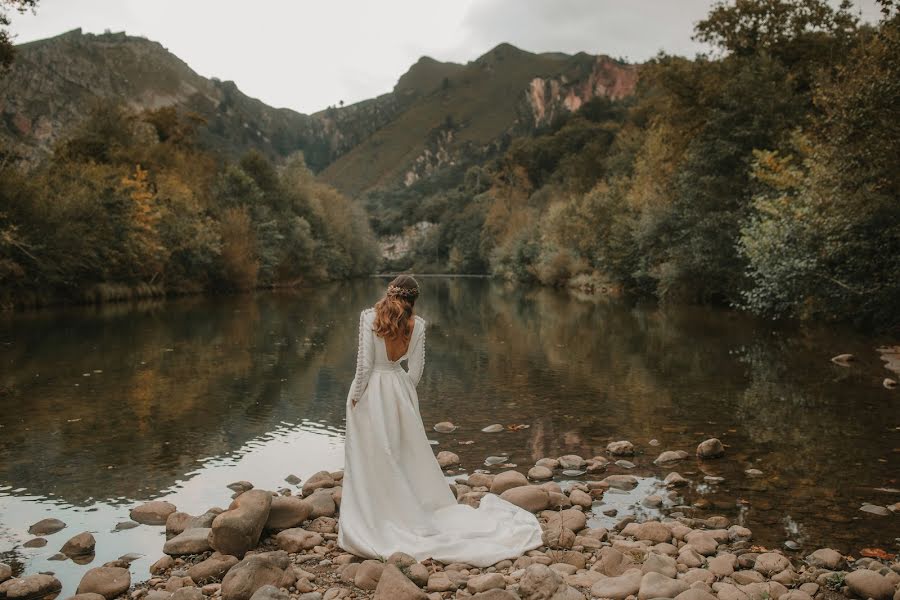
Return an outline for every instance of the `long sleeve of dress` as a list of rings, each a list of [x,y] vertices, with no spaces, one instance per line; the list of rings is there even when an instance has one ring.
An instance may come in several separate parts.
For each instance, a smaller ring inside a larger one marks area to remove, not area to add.
[[[375,352],[374,345],[374,333],[368,318],[372,311],[371,309],[366,309],[360,313],[358,347],[356,371],[351,390],[350,397],[354,405],[357,403],[365,391],[371,374],[374,361]]]
[[[418,336],[414,339],[414,345],[409,354],[408,365],[408,372],[415,386],[417,386],[423,373],[425,358],[425,320],[419,320],[421,331]]]

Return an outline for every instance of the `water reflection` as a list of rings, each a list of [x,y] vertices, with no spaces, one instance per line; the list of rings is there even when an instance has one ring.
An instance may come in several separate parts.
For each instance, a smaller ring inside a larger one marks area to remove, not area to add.
[[[607,472],[636,474],[647,486],[604,502],[631,512],[671,469],[694,482],[681,495],[699,517],[723,513],[751,528],[760,544],[777,545],[790,538],[808,547],[831,543],[848,552],[870,545],[894,546],[896,516],[878,517],[857,511],[862,502],[896,503],[898,425],[893,393],[880,385],[886,372],[874,348],[891,343],[828,330],[786,330],[726,312],[686,308],[661,310],[602,299],[581,301],[551,290],[521,290],[481,280],[425,278],[419,310],[430,322],[426,373],[419,392],[426,427],[447,419],[461,426],[455,433],[429,435],[460,456],[465,469],[480,468],[488,455],[504,455],[524,469],[542,456],[603,454],[608,441],[630,439],[639,449],[632,471],[613,466]],[[284,476],[341,467],[344,400],[355,357],[357,312],[376,298],[383,282],[370,280],[298,293],[151,303],[6,316],[0,324],[0,538],[12,550],[0,558],[34,570],[53,570],[62,576],[68,594],[87,567],[46,561],[70,536],[83,530],[96,531],[97,565],[131,551],[148,554],[131,568],[139,578],[160,552],[161,530],[147,527],[109,533],[135,501],[164,496],[192,513],[228,502],[227,482],[246,478],[265,488],[284,487]],[[716,435],[728,446],[726,459],[701,463],[692,459],[666,470],[651,464],[661,450],[682,449],[692,454],[697,442]],[[43,548],[23,548],[29,524],[53,514],[70,524]],[[480,428],[495,423],[531,425],[522,431],[487,434]],[[860,360],[849,369],[827,361],[838,352],[853,352]],[[724,477],[720,484],[703,483],[704,475]],[[763,471],[759,478],[744,474],[749,467]]]

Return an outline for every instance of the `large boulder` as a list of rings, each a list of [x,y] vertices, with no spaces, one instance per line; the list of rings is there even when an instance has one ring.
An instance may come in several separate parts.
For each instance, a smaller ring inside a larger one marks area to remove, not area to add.
[[[427,595],[415,584],[404,575],[396,565],[389,564],[384,567],[382,572],[375,588],[374,600],[427,600]]]
[[[66,524],[61,520],[54,518],[45,518],[33,524],[29,527],[28,532],[33,535],[43,536],[55,533],[66,527]]]
[[[592,597],[609,598],[615,600],[623,600],[629,596],[637,595],[640,589],[643,575],[639,569],[630,569],[620,576],[610,577],[597,581],[591,588]]]
[[[239,558],[243,557],[247,551],[257,546],[261,534],[268,518],[272,501],[272,496],[270,492],[254,489],[243,493],[234,500],[228,510],[218,515],[213,522],[209,539],[211,547],[221,553],[235,556]]]
[[[207,528],[193,528],[186,530],[174,537],[166,541],[163,547],[163,552],[169,555],[173,556],[197,554],[207,551],[211,549],[210,541],[211,529]]]
[[[550,505],[550,495],[547,490],[537,486],[527,485],[512,488],[505,491],[500,495],[500,498],[531,512],[537,512],[547,509]]]
[[[88,570],[80,581],[77,589],[77,593],[94,593],[99,594],[110,600],[124,593],[129,589],[131,582],[130,573],[128,569],[120,567],[99,567]]]
[[[517,471],[511,470],[499,473],[492,480],[490,488],[490,492],[499,495],[508,490],[517,487],[528,485],[528,481],[525,475]]]
[[[133,508],[130,512],[130,518],[139,523],[149,525],[165,525],[168,517],[172,513],[176,511],[175,505],[169,502],[163,501],[150,501]]]
[[[53,598],[61,592],[62,584],[55,576],[44,574],[34,574],[18,578],[12,578],[0,584],[0,598],[5,598],[9,600],[32,600]]]
[[[318,489],[335,487],[336,483],[331,473],[323,470],[312,475],[302,486],[302,492],[303,496],[308,496],[315,492]]]
[[[894,586],[888,578],[874,571],[866,569],[861,569],[849,573],[845,576],[844,581],[852,593],[859,598],[864,599],[871,598],[875,600],[890,600],[894,594]]]
[[[310,505],[311,509],[310,518],[316,518],[324,516],[330,517],[335,515],[337,510],[337,504],[334,496],[332,490],[337,488],[324,488],[315,491],[304,500]]]
[[[645,574],[641,580],[638,593],[639,600],[650,600],[656,598],[672,598],[685,591],[690,587],[685,581],[671,578],[656,572],[650,572]]]
[[[702,459],[708,459],[722,457],[725,453],[724,446],[720,440],[716,438],[710,438],[700,443],[697,448],[696,453],[697,456]]]
[[[192,580],[198,583],[203,583],[211,581],[218,581],[234,566],[240,561],[235,557],[230,555],[225,555],[215,552],[210,557],[205,560],[195,564],[189,568],[188,575]]]
[[[267,520],[265,524],[265,529],[286,529],[300,526],[305,520],[309,519],[312,512],[312,507],[308,502],[301,498],[294,496],[278,496],[272,498],[271,506]]]
[[[560,575],[544,564],[534,564],[526,568],[519,584],[519,596],[524,600],[584,600],[584,595],[565,583]]]
[[[256,590],[265,585],[272,585],[279,588],[292,586],[297,578],[292,567],[291,561],[286,552],[282,551],[276,551],[250,555],[241,561],[229,570],[222,581],[221,591],[223,600],[249,600]]]
[[[82,532],[69,539],[62,547],[61,552],[70,558],[90,555],[94,553],[96,543],[93,535],[88,532]]]

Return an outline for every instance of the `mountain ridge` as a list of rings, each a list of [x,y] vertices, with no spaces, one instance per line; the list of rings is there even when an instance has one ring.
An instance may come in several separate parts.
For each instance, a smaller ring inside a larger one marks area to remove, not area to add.
[[[503,140],[549,124],[559,114],[572,111],[595,96],[622,97],[633,92],[638,68],[601,55],[552,53],[535,54],[503,42],[468,64],[444,62],[423,55],[401,75],[391,92],[339,108],[334,106],[309,114],[273,107],[243,93],[235,82],[203,77],[159,42],[121,32],[94,34],[77,29],[59,35],[18,45],[17,59],[0,81],[0,143],[28,161],[40,161],[84,117],[94,102],[112,97],[139,111],[171,106],[200,116],[207,123],[200,133],[200,142],[234,159],[254,148],[275,159],[303,151],[307,164],[328,183],[355,197],[377,187],[408,184],[503,144]]]

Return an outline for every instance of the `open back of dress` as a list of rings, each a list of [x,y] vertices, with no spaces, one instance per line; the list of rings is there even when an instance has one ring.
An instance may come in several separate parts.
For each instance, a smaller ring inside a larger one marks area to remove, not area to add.
[[[389,360],[385,343],[373,333],[374,310],[366,309],[360,316],[359,343],[356,374],[347,399],[347,417],[344,472],[338,544],[350,553],[369,558],[385,558],[399,550],[419,559],[432,558],[446,563],[459,562],[481,567],[518,556],[541,545],[541,528],[535,516],[492,494],[486,494],[478,509],[457,503],[431,448],[420,415],[416,388],[424,367],[425,321],[417,316],[406,355],[395,361]],[[400,365],[403,360],[408,360],[408,371]]]

